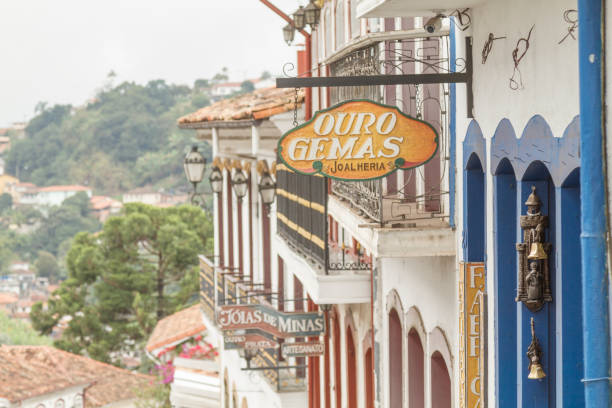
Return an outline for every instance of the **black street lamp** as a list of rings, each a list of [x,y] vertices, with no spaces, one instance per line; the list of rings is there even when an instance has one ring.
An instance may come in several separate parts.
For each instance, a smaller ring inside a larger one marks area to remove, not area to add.
[[[283,36],[285,41],[289,46],[293,42],[295,29],[294,29],[293,25],[289,23],[283,29]]]
[[[313,29],[319,24],[320,18],[320,8],[316,5],[314,0],[310,0],[309,4],[305,7],[304,11],[305,15],[305,22],[310,25],[311,29]]]
[[[235,173],[231,180],[231,184],[234,191],[239,201],[247,194],[248,188],[247,178],[241,169],[237,168]]]
[[[276,184],[271,175],[266,170],[263,174],[258,185],[259,192],[264,205],[269,208],[272,203],[274,202],[276,193]]]

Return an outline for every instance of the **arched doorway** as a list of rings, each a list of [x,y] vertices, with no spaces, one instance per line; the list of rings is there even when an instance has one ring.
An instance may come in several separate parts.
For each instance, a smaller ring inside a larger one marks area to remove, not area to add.
[[[403,380],[402,363],[403,359],[402,352],[402,329],[400,320],[397,311],[393,308],[389,313],[389,384],[389,407],[402,407],[402,388]]]
[[[425,379],[424,378],[424,351],[418,332],[413,328],[409,331],[408,338],[408,398],[408,408],[424,408]]]
[[[450,378],[446,364],[443,357],[440,352],[436,351],[431,358],[431,394],[432,408],[451,408],[451,385]]]
[[[347,367],[347,384],[348,388],[347,393],[349,407],[357,407],[357,381],[356,350],[351,327],[347,327],[346,332],[346,345]]]

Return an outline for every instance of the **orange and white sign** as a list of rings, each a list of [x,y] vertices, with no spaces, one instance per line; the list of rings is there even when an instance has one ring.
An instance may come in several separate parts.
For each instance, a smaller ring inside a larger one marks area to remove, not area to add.
[[[405,115],[396,107],[379,104],[368,100],[351,100],[322,111],[318,111],[311,120],[289,131],[279,140],[278,151],[283,162],[294,171],[306,174],[321,174],[328,177],[345,180],[365,180],[383,177],[398,169],[410,169],[424,164],[436,154],[439,142],[437,132],[430,124]]]
[[[459,280],[459,297],[460,309],[459,326],[460,336],[459,349],[460,357],[459,361],[460,375],[460,408],[485,408],[485,360],[484,345],[486,332],[485,327],[485,288],[486,280],[484,263],[461,263],[461,270]]]

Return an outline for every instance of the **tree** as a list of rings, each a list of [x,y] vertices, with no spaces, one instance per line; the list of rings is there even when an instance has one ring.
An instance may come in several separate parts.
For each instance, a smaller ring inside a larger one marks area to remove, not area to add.
[[[49,334],[62,316],[70,316],[71,320],[56,345],[64,350],[87,355],[98,360],[119,364],[119,355],[124,351],[140,349],[158,320],[192,302],[198,289],[198,255],[212,249],[212,224],[208,217],[198,207],[188,206],[158,208],[141,204],[127,204],[120,216],[110,217],[99,234],[79,233],[74,239],[66,259],[68,278],[61,285],[57,292],[58,296],[49,300],[48,310],[42,310],[42,305],[37,304],[31,314],[32,325],[42,334]]]
[[[35,266],[38,276],[43,277],[47,277],[50,281],[55,282],[59,278],[60,274],[60,269],[56,259],[54,255],[46,251],[39,251]]]
[[[265,71],[264,70],[260,76],[260,79],[264,80],[266,79],[270,79],[272,76],[270,72],[266,70]]]
[[[13,200],[11,195],[7,193],[4,193],[0,195],[0,214],[5,212],[6,211],[11,209],[13,204]]]
[[[246,93],[254,91],[255,89],[253,82],[249,81],[250,80],[246,80],[241,83],[241,91],[244,93]]]

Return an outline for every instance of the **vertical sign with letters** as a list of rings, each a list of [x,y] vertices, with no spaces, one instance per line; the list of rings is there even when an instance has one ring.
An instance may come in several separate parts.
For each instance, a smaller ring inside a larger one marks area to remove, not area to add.
[[[485,374],[485,340],[486,332],[485,322],[486,300],[486,280],[484,263],[480,262],[461,263],[459,282],[459,330],[460,334],[459,349],[460,357],[459,361],[460,375],[460,408],[484,408],[486,404],[485,399],[485,387],[486,381]]]

